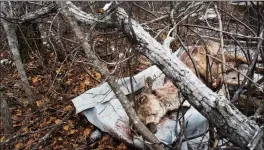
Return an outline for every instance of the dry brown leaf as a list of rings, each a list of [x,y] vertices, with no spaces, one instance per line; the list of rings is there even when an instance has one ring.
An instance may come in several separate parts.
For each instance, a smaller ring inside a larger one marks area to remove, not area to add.
[[[74,128],[74,122],[71,120],[67,120],[68,125],[72,128]]]
[[[63,129],[66,131],[70,130],[69,129],[69,127],[70,126],[67,125],[63,126]]]
[[[33,85],[34,85],[39,81],[41,80],[40,76],[36,75],[38,76],[32,77],[32,79],[31,80]]]
[[[15,146],[16,149],[18,149],[24,144],[20,143],[17,143]]]
[[[73,81],[73,79],[68,79],[66,82],[67,85],[71,85]]]
[[[90,83],[90,79],[88,78],[86,78],[83,82],[84,85],[89,85]]]
[[[91,130],[91,128],[86,128],[84,131],[85,138],[86,136],[87,138],[90,134]]]
[[[56,117],[50,117],[49,119],[52,121],[56,120]]]
[[[67,105],[63,110],[63,111],[67,112],[71,110],[72,108],[72,106],[71,105]]]
[[[45,119],[40,125],[40,127],[43,127],[49,124],[51,124],[51,119],[49,118],[50,119],[45,118]]]
[[[163,41],[167,38],[167,35],[164,33],[163,32],[160,36]]]
[[[21,102],[25,108],[26,107],[29,105],[29,101],[25,98],[22,98]],[[29,110],[29,109],[28,108],[28,110]]]
[[[56,119],[55,121],[55,125],[56,123],[57,125],[62,123],[62,120],[58,119]]]
[[[98,72],[94,72],[94,75],[97,80],[100,80],[101,78],[101,74]]]
[[[77,132],[78,131],[74,129],[70,129],[67,134],[67,135],[71,135]]]
[[[22,116],[22,111],[20,109],[16,109],[18,110],[15,110],[15,114],[16,112],[15,116]]]
[[[73,148],[76,148],[80,145],[77,144],[72,144]]]
[[[127,146],[123,143],[121,143],[121,144],[117,146],[117,150],[126,150],[127,148]]]
[[[24,133],[27,133],[29,131],[28,127],[26,127],[22,129]]]
[[[37,108],[38,107],[40,107],[43,103],[43,101],[41,100],[40,100],[36,101]]]
[[[50,119],[46,121],[46,125],[51,124],[51,120],[53,119],[49,118]]]
[[[29,145],[34,142],[34,139],[30,139],[27,141],[27,145]]]
[[[34,85],[37,81],[38,83],[38,77],[33,77],[31,80]]]
[[[105,40],[103,38],[98,36],[99,37],[95,37],[94,40],[95,41],[101,42]]]

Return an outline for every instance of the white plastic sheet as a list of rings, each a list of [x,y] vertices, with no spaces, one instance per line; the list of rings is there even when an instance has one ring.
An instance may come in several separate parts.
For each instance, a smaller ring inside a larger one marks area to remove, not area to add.
[[[106,132],[132,145],[133,144],[139,148],[143,148],[144,144],[142,138],[132,135],[131,127],[129,125],[129,119],[123,108],[121,104],[109,87],[108,83],[103,83],[103,84],[95,88],[89,90],[77,97],[72,100],[73,103],[76,108],[77,113],[82,112],[87,118],[89,122],[90,122],[100,129],[101,131]],[[198,111],[192,108],[187,111],[184,117],[185,117],[185,137],[188,138],[196,137],[198,135],[205,134],[207,130],[208,126],[208,122]],[[170,115],[172,116],[164,116],[157,126],[157,132],[155,135],[160,141],[167,144],[171,144],[176,138],[180,130],[179,125],[176,133],[176,111]],[[133,84],[135,91],[141,89],[144,85],[145,78],[149,76],[155,79],[153,85],[153,89],[155,89],[163,86],[165,76],[156,66],[152,66],[134,76]],[[124,78],[117,81],[121,89],[126,95],[131,93],[130,84],[129,78]],[[187,147],[185,142],[186,145],[182,148]]]

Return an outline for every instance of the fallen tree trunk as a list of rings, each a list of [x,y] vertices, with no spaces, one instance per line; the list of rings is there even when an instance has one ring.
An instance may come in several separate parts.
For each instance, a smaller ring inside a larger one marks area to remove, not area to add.
[[[167,53],[160,43],[159,43],[135,21],[131,19],[132,23],[132,27],[134,30],[138,41],[140,46],[140,52],[149,58],[154,64],[158,66],[167,77],[178,87],[185,99],[186,99],[201,113],[216,127],[218,132],[224,137],[230,140],[230,141],[244,149],[248,149],[247,145],[258,130],[259,126],[255,122],[250,120],[245,116],[229,101],[226,98],[216,94],[210,89],[203,84],[179,59],[172,56]],[[111,14],[110,20],[105,19],[105,23],[109,22],[114,23],[119,27],[124,27],[126,33],[131,34],[131,33],[128,21],[128,17],[126,13],[123,9],[118,8],[117,11]],[[87,23],[95,18],[89,18],[86,22],[84,18],[80,19],[80,14],[76,13],[78,11],[75,11],[75,16],[79,21],[83,21]],[[262,139],[260,139],[255,149],[263,149],[264,147]],[[85,12],[81,12],[84,16]]]
[[[173,57],[166,52],[160,43],[159,43],[135,21],[132,21],[132,26],[134,30],[138,40],[142,48],[141,48],[140,52],[149,58],[153,63],[159,67],[162,71],[180,90],[185,99],[209,120],[217,129],[220,134],[228,139],[242,148],[247,148],[247,146],[250,141],[259,128],[259,127],[255,122],[250,120],[245,116],[229,101],[225,98],[215,93],[201,82],[186,66],[177,58]],[[129,28],[127,16],[123,9],[118,9],[115,15],[116,15],[117,21],[123,20],[121,21]],[[263,149],[264,145],[262,139],[256,147],[258,149]],[[130,34],[130,29],[126,31]]]

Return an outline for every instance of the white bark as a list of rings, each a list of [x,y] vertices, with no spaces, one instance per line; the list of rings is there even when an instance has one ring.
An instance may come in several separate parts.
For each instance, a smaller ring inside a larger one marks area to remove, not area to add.
[[[12,134],[13,133],[14,133],[13,123],[12,120],[12,116],[9,110],[9,107],[5,98],[2,91],[3,91],[4,87],[2,88],[0,84],[0,118],[2,122],[2,125],[4,129],[4,134],[6,134],[8,136]]]
[[[49,5],[45,7],[41,7],[41,8],[36,10],[32,12],[26,13],[27,14],[20,16],[22,17],[17,17],[9,16],[5,19],[7,19],[14,23],[14,22],[17,23],[25,23],[25,22],[34,20],[44,16],[51,13],[52,11],[56,11],[57,10],[57,6],[53,3],[49,4]]]
[[[35,102],[33,97],[33,93],[30,88],[30,86],[23,64],[21,60],[20,54],[18,48],[18,44],[17,37],[15,32],[16,30],[15,25],[3,19],[1,19],[8,41],[9,46],[11,51],[12,52],[14,61],[15,61],[16,67],[19,73],[21,79],[23,83],[23,87],[27,94],[29,103],[32,109],[35,109]],[[10,11],[8,11],[8,7],[5,3],[7,2],[1,2],[1,9],[8,17],[12,17],[12,12]],[[10,5],[9,7],[11,7]]]
[[[242,148],[248,149],[247,145],[253,137],[256,131],[257,133],[259,126],[255,122],[250,120],[245,116],[231,103],[224,97],[218,95],[211,90],[202,83],[179,59],[167,54],[161,44],[159,43],[135,21],[131,20],[134,31],[141,47],[140,52],[146,56],[156,65],[161,69],[164,73],[180,90],[185,98],[215,126],[220,134]],[[106,22],[115,22],[116,25],[120,27],[124,24],[125,30],[128,34],[131,34],[130,29],[128,23],[128,17],[123,9],[118,8],[116,12],[112,14],[111,18],[112,20],[106,20]],[[255,149],[263,149],[263,143],[262,138],[257,145]],[[84,19],[79,21],[87,21]]]

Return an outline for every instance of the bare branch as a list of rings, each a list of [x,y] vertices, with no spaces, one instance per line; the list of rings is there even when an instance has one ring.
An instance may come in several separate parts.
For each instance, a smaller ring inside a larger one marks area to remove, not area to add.
[[[45,7],[42,7],[33,12],[30,12],[22,16],[17,18],[15,17],[1,17],[1,18],[6,20],[7,21],[14,23],[25,23],[25,22],[34,20],[44,16],[52,12],[52,11],[56,11],[57,10],[57,6],[53,3],[51,3],[51,4]]]
[[[223,72],[222,75],[222,82],[225,81],[226,71],[226,69],[225,64],[226,64],[224,52],[223,47],[224,47],[224,43],[222,30],[223,30],[221,17],[219,12],[217,8],[217,5],[214,5],[217,16],[218,17],[219,27],[220,33],[219,31],[220,44],[220,48],[221,58],[223,63],[221,64],[222,72]],[[223,84],[225,91],[225,95],[229,100],[230,98],[230,96],[227,85],[225,84],[227,83],[223,83]]]

